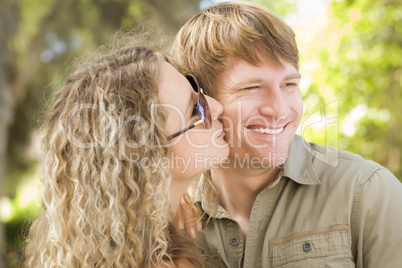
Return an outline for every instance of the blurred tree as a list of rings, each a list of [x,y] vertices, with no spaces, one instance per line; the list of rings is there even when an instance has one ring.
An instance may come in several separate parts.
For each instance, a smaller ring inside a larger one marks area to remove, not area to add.
[[[1,191],[3,183],[7,144],[8,142],[8,130],[13,120],[13,111],[15,102],[12,90],[12,86],[14,75],[13,69],[14,71],[13,57],[8,48],[8,40],[15,35],[18,27],[18,11],[16,3],[12,0],[5,0],[0,3],[0,83],[0,202],[1,200]],[[0,220],[0,267],[5,267],[6,263],[6,248],[4,226]]]
[[[402,2],[395,0],[338,0],[332,2],[332,9],[333,23],[336,27],[327,32],[327,36],[321,36],[321,40],[335,36],[339,37],[339,45],[335,44],[322,46],[315,44],[316,50],[319,56],[321,65],[323,69],[315,74],[316,81],[310,88],[307,95],[313,94],[319,97],[321,103],[328,103],[332,97],[339,101],[338,117],[341,123],[339,147],[359,154],[368,159],[372,159],[388,168],[401,180],[402,176],[402,157],[401,153],[402,137],[402,121],[398,116],[402,111],[402,68],[401,64],[402,46]],[[329,90],[332,94],[325,94]]]
[[[69,1],[57,0],[43,0],[39,1],[23,0],[1,0],[0,5],[0,148],[0,183],[1,187],[0,202],[4,196],[10,199],[15,198],[15,188],[20,182],[22,173],[31,170],[34,159],[27,154],[27,148],[31,143],[32,132],[36,129],[46,111],[47,104],[51,98],[53,88],[57,88],[57,77],[63,77],[65,71],[68,67],[67,62],[85,52],[93,50],[100,45],[111,40],[116,31],[123,28],[132,28],[143,22],[158,28],[163,27],[165,35],[174,35],[182,23],[198,10],[198,1],[175,0],[171,1],[153,0],[73,0]],[[22,243],[16,240],[14,232],[22,228],[13,221],[6,226],[9,251],[15,250],[15,243]],[[0,224],[0,267],[6,267],[4,232]],[[17,265],[9,260],[8,266]],[[23,216],[19,220],[21,225],[24,220]]]

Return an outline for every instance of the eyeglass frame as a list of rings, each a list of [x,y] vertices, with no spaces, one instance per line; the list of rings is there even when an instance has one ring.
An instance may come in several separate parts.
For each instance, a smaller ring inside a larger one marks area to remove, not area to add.
[[[211,128],[211,118],[209,106],[202,88],[200,88],[199,84],[196,78],[192,75],[186,75],[186,79],[188,80],[192,87],[194,91],[198,93],[197,103],[194,105],[194,109],[197,109],[198,116],[200,117],[200,120],[199,120],[187,127],[182,130],[175,133],[169,136],[168,139],[169,141],[173,139],[199,125],[203,123],[206,128],[209,129]],[[190,77],[195,83],[196,88],[194,88],[194,84],[189,80]],[[205,104],[204,106],[202,105],[200,99],[202,99],[202,100]],[[201,107],[202,109],[199,108]],[[209,118],[206,117],[208,116]]]

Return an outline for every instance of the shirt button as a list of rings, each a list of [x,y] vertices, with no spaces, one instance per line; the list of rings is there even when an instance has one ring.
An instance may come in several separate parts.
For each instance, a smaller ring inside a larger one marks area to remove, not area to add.
[[[308,252],[312,250],[312,243],[309,241],[305,241],[307,242],[304,242],[303,246],[303,250],[306,252]]]
[[[229,240],[231,246],[237,246],[239,243],[239,238],[236,236],[234,236],[230,238],[230,242]]]

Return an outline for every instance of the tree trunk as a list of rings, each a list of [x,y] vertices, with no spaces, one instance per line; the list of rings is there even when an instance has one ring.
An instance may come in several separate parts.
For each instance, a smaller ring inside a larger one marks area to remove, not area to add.
[[[4,179],[6,154],[7,150],[8,130],[13,120],[14,104],[14,100],[12,92],[12,85],[13,75],[9,64],[12,62],[12,52],[8,48],[8,43],[11,37],[16,33],[18,26],[18,12],[17,1],[13,0],[2,0],[0,3],[0,201],[4,193],[1,192],[3,179]],[[0,219],[0,267],[7,267],[6,258],[6,243],[4,225]]]

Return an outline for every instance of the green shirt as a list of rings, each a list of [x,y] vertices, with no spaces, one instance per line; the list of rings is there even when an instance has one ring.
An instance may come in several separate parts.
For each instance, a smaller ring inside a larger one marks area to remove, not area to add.
[[[241,267],[242,259],[246,268],[268,267],[402,267],[402,185],[392,173],[375,162],[366,160],[355,154],[328,147],[322,147],[312,143],[308,143],[296,134],[291,144],[289,156],[282,170],[280,180],[275,186],[266,188],[258,194],[252,209],[246,243],[244,244],[240,227],[220,205],[216,210],[200,192],[209,186],[205,181],[205,177],[201,177],[196,196],[196,201],[205,213],[203,231],[197,234],[197,239],[202,242],[211,253],[218,252],[220,256],[209,267]],[[209,215],[211,219],[207,222]]]

